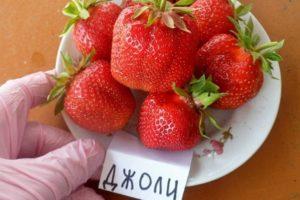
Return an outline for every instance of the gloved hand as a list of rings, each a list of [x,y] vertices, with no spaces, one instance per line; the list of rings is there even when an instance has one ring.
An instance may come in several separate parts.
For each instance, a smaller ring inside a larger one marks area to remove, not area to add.
[[[37,199],[42,200],[80,199],[99,200],[103,198],[90,189],[80,186],[88,180],[102,163],[104,156],[104,149],[97,144],[94,140],[87,139],[74,141],[71,135],[65,131],[61,130],[34,122],[27,122],[28,113],[31,108],[38,105],[45,100],[47,95],[53,84],[51,78],[47,73],[40,72],[15,80],[9,81],[0,87],[0,200],[33,200]]]

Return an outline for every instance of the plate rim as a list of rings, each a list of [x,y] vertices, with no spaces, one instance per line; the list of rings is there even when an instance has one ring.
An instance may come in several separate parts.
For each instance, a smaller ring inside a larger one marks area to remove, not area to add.
[[[256,148],[253,148],[253,151],[243,158],[243,160],[237,162],[237,163],[238,164],[233,167],[229,167],[221,173],[216,176],[211,176],[211,179],[207,179],[203,181],[196,179],[192,179],[187,181],[187,185],[185,186],[189,187],[193,186],[200,185],[214,181],[223,177],[231,173],[242,166],[243,165],[251,158],[252,158],[263,145],[266,140],[270,134],[278,116],[279,111],[281,102],[282,94],[282,77],[280,68],[280,64],[277,62],[275,62],[278,68],[278,78],[279,84],[277,89],[279,94],[278,98],[276,102],[274,102],[274,112],[275,114],[273,118],[271,123],[266,127],[266,133],[262,140],[259,143]],[[61,38],[59,46],[56,57],[55,68],[56,74],[59,70],[59,68],[61,61],[61,54],[62,50],[66,48],[65,46],[66,46],[67,41],[72,34],[72,30],[68,34]],[[251,12],[250,15],[257,23],[262,29],[261,29],[267,38],[268,41],[270,41],[270,38],[267,32],[264,27],[256,17]],[[64,114],[63,117],[64,121],[71,132],[74,135],[71,130],[72,129],[66,121]]]

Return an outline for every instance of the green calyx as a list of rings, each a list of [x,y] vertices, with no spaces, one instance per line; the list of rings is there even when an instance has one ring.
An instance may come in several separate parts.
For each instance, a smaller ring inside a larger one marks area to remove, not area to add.
[[[208,120],[210,124],[211,124],[217,129],[221,131],[225,131],[225,129],[221,127],[215,118],[207,109],[211,105],[222,97],[227,95],[219,92],[219,87],[212,81],[211,77],[206,78],[204,75],[197,79],[193,77],[188,86],[186,90],[178,87],[173,82],[173,91],[189,103],[192,102],[193,107],[196,109],[201,116],[199,120],[199,131],[203,137],[209,139],[206,133],[205,126],[205,121]]]
[[[270,75],[274,78],[272,74],[273,67],[272,64],[273,61],[282,61],[282,57],[277,52],[282,48],[284,44],[284,40],[272,42],[268,42],[263,44],[260,43],[260,38],[258,34],[254,33],[254,26],[253,21],[251,16],[247,21],[241,17],[249,13],[251,9],[250,5],[245,6],[241,5],[236,9],[236,13],[235,18],[229,17],[229,20],[234,24],[236,31],[232,31],[237,38],[239,42],[238,44],[251,54],[253,58],[254,64],[258,60],[261,62],[262,70]]]
[[[211,125],[212,125],[217,129],[221,131],[225,131],[224,130],[219,124],[215,118],[207,109],[207,108],[218,100],[222,97],[226,95],[225,93],[220,93],[219,90],[219,86],[214,83],[213,82],[211,77],[206,78],[203,74],[199,79],[197,79],[193,77],[189,85],[189,90],[191,94],[196,106],[201,114],[201,116],[199,122],[199,129],[202,136],[203,137],[209,139],[209,138],[206,133],[205,124],[205,120],[207,119]]]
[[[63,36],[70,31],[74,24],[80,19],[88,19],[90,15],[88,9],[91,7],[106,1],[107,0],[71,0],[65,7],[63,10],[63,14],[66,16],[70,17],[70,19],[65,26],[61,36]]]
[[[77,74],[88,66],[92,58],[95,53],[94,49],[89,55],[83,57],[76,67],[75,64],[72,59],[68,54],[61,53],[63,61],[64,69],[65,71],[56,76],[52,76],[52,77],[56,82],[54,86],[50,92],[47,98],[47,103],[48,103],[56,99],[58,99],[55,109],[55,115],[59,114],[64,108],[64,100],[66,91],[76,74]]]
[[[212,81],[211,77],[206,78],[204,74],[203,76],[198,79],[194,78],[192,79],[190,83],[189,90],[192,95],[193,98],[196,105],[201,107],[201,108],[205,109],[211,105],[226,94],[222,93],[220,93],[219,90],[219,86],[212,82]]]
[[[183,31],[190,33],[190,31],[187,27],[182,17],[186,14],[191,16],[193,12],[193,8],[189,7],[190,5],[194,3],[195,0],[180,0],[173,4],[170,2],[166,0],[136,0],[136,2],[143,4],[143,6],[135,10],[135,12],[133,16],[133,19],[137,19],[139,17],[145,12],[149,12],[147,23],[147,27],[152,25],[159,20],[169,28],[173,29],[178,28]]]
[[[206,78],[205,75],[204,75],[197,79],[193,77],[188,86],[186,90],[181,88],[177,87],[175,83],[173,83],[172,87],[174,92],[178,95],[186,99],[192,99],[194,106],[198,109],[204,110],[214,103],[222,97],[226,95],[225,93],[220,93],[219,90],[219,86],[214,83],[213,82],[211,77]]]

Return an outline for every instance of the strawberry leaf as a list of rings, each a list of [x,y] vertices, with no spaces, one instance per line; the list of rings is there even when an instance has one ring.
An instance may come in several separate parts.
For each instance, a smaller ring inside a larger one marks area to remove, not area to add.
[[[189,86],[189,90],[191,93],[193,97],[195,102],[197,102],[197,104],[199,104],[205,109],[215,102],[223,96],[226,94],[224,94],[219,92],[219,86],[212,82],[211,77],[210,77],[206,79],[205,74],[198,79],[193,78],[190,83]]]
[[[261,54],[256,52],[250,52],[252,56],[253,59],[253,63],[255,63],[257,59],[259,59],[261,56]]]
[[[84,7],[84,2],[83,2],[80,0],[72,0],[72,1],[75,6],[73,6],[77,9],[78,15],[79,17],[83,19],[87,19],[89,16],[88,8]]]
[[[148,27],[155,23],[159,17],[160,15],[160,13],[158,11],[154,11],[149,14],[146,26]]]
[[[105,1],[107,0],[83,0],[83,4],[85,8],[90,8],[88,7],[94,6],[100,3],[109,1],[110,0]]]
[[[81,68],[85,68],[91,60],[92,56],[93,56],[95,52],[94,50],[88,55],[83,57],[83,58],[80,62],[82,66],[79,65],[76,69],[74,66],[74,64],[71,57],[67,54],[63,53],[61,53],[65,71],[61,73],[56,76],[52,76],[52,78],[56,81],[54,86],[51,90],[47,98],[47,103],[48,103],[56,99],[60,99],[57,104],[62,103],[59,101],[63,101],[62,98],[64,98],[65,93],[68,86],[72,80],[74,76],[78,73]],[[58,113],[63,108],[62,105],[57,105],[56,110],[55,112]]]
[[[254,50],[261,52],[262,51],[269,51],[267,52],[277,51],[283,47],[285,41],[283,40],[279,42],[274,41],[276,42],[268,42],[261,45]]]
[[[75,75],[81,71],[79,70],[81,70],[87,67],[96,51],[92,49],[91,53],[86,56],[83,56],[83,57],[78,66],[75,69],[72,59],[68,54],[62,53],[61,53],[65,71],[56,76],[52,76],[53,78],[56,82],[54,86],[50,92],[47,98],[47,103],[48,103],[56,99],[58,99],[55,109],[55,114],[56,114],[60,113],[63,109],[64,100],[66,91],[69,85],[73,79]]]
[[[134,0],[135,3],[147,4],[152,3],[152,4],[156,4],[155,0]]]
[[[205,114],[201,111],[200,110],[200,115],[199,122],[198,126],[199,130],[200,133],[203,138],[210,139],[210,137],[206,134],[205,125]]]
[[[167,13],[163,13],[162,16],[162,22],[168,27],[172,29],[176,28],[175,27],[173,18],[168,14]]]
[[[250,4],[246,5],[240,5],[240,6],[236,8],[235,12],[235,16],[239,18],[249,13],[252,9],[252,5]]]
[[[72,75],[76,73],[76,69],[74,68],[72,59],[71,58],[68,54],[62,53],[61,53],[63,61],[65,71],[70,75]]]
[[[264,54],[264,57],[272,61],[282,61],[282,57],[277,53],[275,52],[268,52]]]
[[[175,5],[176,6],[188,6],[192,5],[195,1],[196,0],[180,0],[176,2]]]
[[[173,83],[172,86],[173,90],[177,95],[187,98],[189,97],[188,93],[184,90],[176,86],[176,83]]]
[[[69,32],[72,28],[79,18],[79,17],[75,18],[72,18],[72,19],[68,21],[63,30],[61,34],[60,33],[60,37],[62,37],[66,35],[68,32],[69,34]]]
[[[175,13],[180,14],[185,14],[192,15],[193,13],[193,11],[194,9],[190,7],[173,7],[172,9]]]
[[[238,33],[240,33],[241,29],[241,27],[238,21],[235,19],[229,16],[228,18],[229,20],[234,26]]]
[[[181,17],[182,16],[180,16],[174,12],[172,12],[171,11],[170,16],[173,18],[175,26],[176,27],[185,32],[190,33],[192,32],[189,30],[188,29],[186,26],[185,22],[184,21]]]
[[[141,7],[135,10],[134,14],[133,14],[132,18],[135,19],[139,17],[141,15],[147,10],[149,9],[149,6],[145,6]]]
[[[192,79],[190,83],[190,91],[192,92],[196,92],[200,93],[204,90],[201,89],[205,86],[206,83],[206,79],[205,75],[203,75],[198,79],[197,80],[194,76]]]
[[[62,94],[63,93],[65,92],[65,86],[63,85],[56,85],[50,92],[47,98],[47,102],[51,102],[52,101]]]
[[[84,55],[80,62],[78,66],[77,71],[81,70],[87,67],[90,63],[92,59],[96,52],[95,49],[91,49],[93,50],[87,55],[86,56]]]
[[[281,49],[282,48],[283,48],[285,41],[286,40],[282,40],[278,42],[274,42],[277,43],[275,45],[271,47],[266,50],[268,52],[275,52]]]
[[[266,59],[263,57],[261,57],[262,65],[262,67],[263,71],[272,76],[272,70],[271,72],[272,67],[271,63]]]
[[[274,78],[276,78],[272,76],[272,71],[273,69],[271,60],[272,61],[281,61],[282,57],[276,52],[278,51],[282,48],[284,44],[284,40],[283,40],[279,42],[269,42],[259,45],[260,41],[260,37],[256,34],[254,32],[254,24],[252,18],[250,17],[248,21],[242,21],[239,19],[234,19],[230,17],[229,18],[229,19],[234,25],[237,31],[236,33],[234,32],[238,40],[238,44],[252,55],[253,61],[254,64],[257,60],[261,60],[261,66],[263,71],[270,75]],[[245,9],[245,10],[249,10],[249,6],[248,8],[242,8]],[[240,12],[244,12],[244,11],[240,11]],[[242,10],[242,9],[241,7],[240,10]]]
[[[59,97],[55,107],[55,115],[57,115],[64,109],[64,105],[65,93],[60,96]]]
[[[97,50],[93,49],[92,50],[88,55],[84,57],[85,63],[85,65],[88,65],[89,64],[96,53],[96,51]]]
[[[245,35],[249,36],[250,38],[251,39],[252,39],[253,29],[254,31],[254,26],[252,18],[250,18],[247,23],[245,29]]]
[[[228,0],[230,4],[234,7],[237,3],[237,0]]]
[[[73,18],[74,18],[78,17],[79,13],[79,12],[76,6],[73,1],[72,1],[68,3],[63,10],[63,14],[66,16]]]
[[[69,80],[70,76],[67,72],[63,72],[61,73],[56,77],[54,77],[54,80],[56,80],[56,86],[65,86]]]
[[[210,93],[214,92],[218,92],[219,88],[216,84],[212,82],[211,78],[206,79],[205,74],[198,79],[193,78],[191,82],[190,83],[190,90],[193,95],[193,96],[197,96],[202,93],[206,92],[210,92]]]
[[[221,131],[224,130],[219,124],[213,115],[207,111],[205,111],[205,115],[207,116],[210,123],[216,128]]]
[[[208,108],[208,107],[219,99],[223,96],[225,95],[221,93],[213,93],[205,92],[199,95],[194,98],[196,101],[200,102],[204,109]]]
[[[160,6],[160,2],[162,1],[158,0],[154,0],[154,4],[156,8],[159,8]]]
[[[159,6],[160,10],[165,11],[165,8],[167,0],[160,0],[160,2]]]
[[[85,8],[87,8],[96,3],[98,1],[96,0],[83,0],[83,4]]]
[[[147,22],[146,27],[148,27],[152,25],[160,18],[160,22],[161,22],[171,29],[178,28],[183,31],[190,33],[190,31],[187,27],[184,20],[183,21],[182,15],[191,15],[192,17],[193,9],[194,8],[186,7],[184,6],[192,4],[195,0],[179,0],[177,3],[173,4],[167,0],[135,0],[138,2],[144,4],[144,6],[136,9],[134,13],[132,18],[135,19],[141,15],[143,13],[148,10],[149,10],[148,18]]]
[[[61,35],[60,34],[61,37],[68,33],[74,24],[80,19],[84,19],[84,20],[88,19],[90,15],[88,9],[89,7],[97,5],[99,3],[109,1],[107,0],[71,0],[71,1],[67,3],[62,12],[64,15],[71,18],[65,26]]]
[[[260,41],[260,39],[259,35],[255,34],[254,34],[252,38],[252,44],[254,47],[258,45]]]
[[[79,17],[82,19],[88,19],[90,15],[89,14],[88,10],[84,9],[82,9],[79,14]]]
[[[170,12],[174,6],[173,5],[171,2],[167,1],[166,0],[165,11],[166,12]]]

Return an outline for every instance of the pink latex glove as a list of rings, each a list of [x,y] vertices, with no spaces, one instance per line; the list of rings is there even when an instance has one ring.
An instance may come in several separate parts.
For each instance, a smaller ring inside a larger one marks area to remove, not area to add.
[[[96,194],[91,188],[79,187],[88,180],[102,163],[104,156],[104,150],[93,140],[89,139],[74,141],[71,135],[65,131],[61,130],[34,122],[27,122],[28,113],[31,108],[38,105],[43,102],[52,86],[52,82],[50,76],[46,73],[40,72],[15,80],[9,81],[0,87],[0,200],[33,200],[37,199],[42,200],[80,199],[99,200],[104,198]]]

